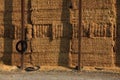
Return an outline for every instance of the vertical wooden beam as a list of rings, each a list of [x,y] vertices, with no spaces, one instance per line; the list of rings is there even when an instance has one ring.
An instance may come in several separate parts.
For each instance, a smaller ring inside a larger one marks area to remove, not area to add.
[[[25,1],[23,0],[21,0],[21,23],[22,35],[21,36],[22,40],[25,40],[25,34],[24,30],[25,24],[25,18],[24,14],[25,10]]]
[[[25,40],[25,33],[24,29],[25,25],[25,19],[23,18],[25,18],[24,14],[25,10],[25,1],[23,0],[21,0],[21,33],[22,31],[21,38],[23,40]],[[21,68],[23,71],[24,67],[24,53],[22,51],[21,56]],[[23,45],[20,46],[23,47]]]
[[[82,27],[81,29],[82,25],[81,27],[82,19],[82,0],[79,0],[79,14],[78,18],[79,16],[78,25],[78,71],[82,70],[81,69],[81,33]]]

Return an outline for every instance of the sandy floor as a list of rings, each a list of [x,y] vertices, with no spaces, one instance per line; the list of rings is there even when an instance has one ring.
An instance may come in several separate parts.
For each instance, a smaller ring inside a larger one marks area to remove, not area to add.
[[[0,73],[0,80],[120,80],[120,74],[116,73],[98,72],[88,72],[82,71],[84,72],[69,71],[56,71],[50,70],[52,71],[45,71],[29,72],[4,72]]]
[[[11,66],[0,64],[0,80],[120,80],[120,69],[118,68],[103,68],[105,69],[101,68],[85,67],[82,68],[82,71],[79,72],[73,68],[68,68],[61,66],[41,66],[40,70],[37,71],[27,72],[25,70],[21,70],[19,69],[15,66]]]
[[[120,73],[120,68],[116,67],[108,68],[109,67],[103,68],[99,68],[95,67],[97,68],[93,67],[89,67],[85,66],[80,70],[83,71],[88,71],[101,72],[109,72]],[[60,66],[40,66],[40,70],[37,71],[52,71],[50,70],[59,71],[71,71],[75,70],[75,67],[69,67],[71,68]],[[14,72],[19,71],[21,70],[19,68],[15,66],[11,66],[2,64],[0,64],[0,71],[2,72],[6,71],[4,72],[12,72],[10,71]]]

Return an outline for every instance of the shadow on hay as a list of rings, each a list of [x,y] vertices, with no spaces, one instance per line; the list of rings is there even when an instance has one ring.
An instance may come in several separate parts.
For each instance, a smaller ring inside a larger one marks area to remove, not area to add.
[[[116,61],[115,59],[115,65],[119,67],[120,67],[120,7],[119,9],[120,5],[120,0],[115,0],[117,1],[116,4],[116,8],[117,12],[115,13],[117,13],[116,17],[117,16],[116,21],[117,25],[116,23],[116,52],[115,57]]]
[[[72,35],[72,27],[70,23],[70,15],[69,6],[66,6],[66,4],[71,3],[71,2],[67,0],[63,0],[62,7],[62,12],[61,19],[63,26],[63,33],[62,31],[63,35],[60,39],[60,48],[59,57],[58,64],[61,66],[69,67],[69,54],[70,46],[70,42]]]
[[[12,54],[13,50],[12,52],[13,48],[13,42],[14,28],[12,24],[12,17],[13,5],[12,7],[13,3],[13,0],[4,0],[4,20],[3,18],[4,24],[4,53],[2,59],[3,63],[9,65],[13,64],[12,63]]]

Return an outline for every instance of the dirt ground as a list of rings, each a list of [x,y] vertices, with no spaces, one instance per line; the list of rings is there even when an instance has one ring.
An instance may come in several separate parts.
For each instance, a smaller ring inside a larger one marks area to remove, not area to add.
[[[45,71],[29,72],[4,72],[0,73],[0,80],[120,80],[120,74],[116,73],[112,73],[98,72],[87,72],[81,71],[83,72],[71,71],[56,71],[50,70],[52,71]]]
[[[115,68],[116,69],[112,68],[113,69],[109,68],[105,69],[99,68],[93,69],[95,68],[90,67],[92,68],[85,67],[80,71],[79,72],[76,70],[72,68],[68,68],[60,66],[41,66],[40,70],[36,71],[32,71],[28,72],[27,71],[18,69],[16,66],[0,65],[0,80],[120,80],[120,69],[118,68],[119,69]]]

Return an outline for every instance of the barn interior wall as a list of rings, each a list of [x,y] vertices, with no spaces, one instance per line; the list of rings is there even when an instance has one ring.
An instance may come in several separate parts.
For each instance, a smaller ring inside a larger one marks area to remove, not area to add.
[[[52,65],[75,66],[78,64],[78,31],[78,16],[79,18],[78,11],[78,0],[29,0],[25,0],[25,28],[26,34],[24,35],[26,38],[28,44],[28,48],[25,54],[25,64],[44,65]],[[108,67],[112,67],[116,65],[119,65],[119,49],[115,49],[119,47],[119,38],[119,7],[119,0],[82,0],[82,15],[81,46],[81,59],[80,64],[83,66],[91,66]],[[0,14],[3,16],[0,16],[0,60],[4,62],[5,64],[20,65],[20,55],[16,50],[16,44],[21,38],[21,8],[20,4],[21,2],[17,0],[1,0],[0,3]],[[116,45],[114,44],[116,41]],[[116,26],[117,23],[117,28]]]

